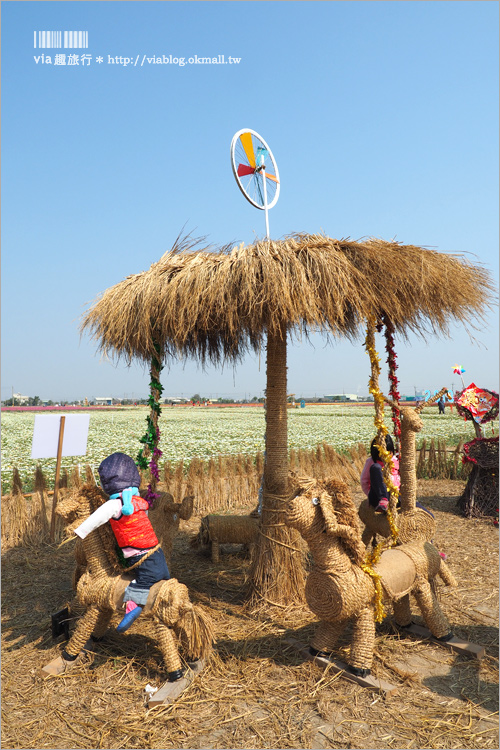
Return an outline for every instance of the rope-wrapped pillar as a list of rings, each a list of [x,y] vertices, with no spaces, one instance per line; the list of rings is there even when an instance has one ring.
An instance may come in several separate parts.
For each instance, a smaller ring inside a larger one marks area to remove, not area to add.
[[[250,580],[250,601],[253,606],[263,606],[267,604],[281,606],[304,601],[305,578],[304,555],[299,546],[299,535],[284,524],[285,503],[287,498],[288,466],[287,405],[286,327],[275,332],[268,332],[267,347],[266,422],[266,453],[261,524],[252,565]]]

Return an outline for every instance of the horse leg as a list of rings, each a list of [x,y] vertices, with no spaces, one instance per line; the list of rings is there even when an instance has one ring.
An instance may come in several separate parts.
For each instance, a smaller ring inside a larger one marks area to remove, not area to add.
[[[155,616],[154,621],[158,642],[168,674],[169,681],[174,681],[182,677],[181,661],[179,655],[175,639],[172,630]]]
[[[397,624],[401,627],[406,627],[412,623],[412,616],[410,604],[410,598],[408,594],[395,601],[392,602],[394,614],[394,618]]]
[[[458,585],[456,580],[453,574],[447,564],[442,559],[438,574],[446,586],[450,586],[454,587]]]
[[[84,614],[79,620],[76,629],[63,652],[63,658],[69,661],[74,661],[87,642],[94,630],[102,612],[97,605],[93,605],[88,608]]]
[[[358,615],[355,619],[353,625],[353,632],[351,644],[349,664],[353,672],[365,676],[370,672],[373,658],[373,652],[375,637],[375,622],[373,609],[370,607],[365,607]]]
[[[442,610],[429,582],[422,578],[417,580],[415,589],[412,592],[416,599],[427,627],[436,638],[442,639],[451,634],[450,625]]]
[[[362,541],[365,545],[368,549],[368,547],[372,541],[372,539],[374,543],[376,537],[374,533],[367,527],[366,525],[362,533]]]
[[[220,545],[218,541],[216,540],[212,540],[211,545],[211,559],[213,563],[219,563],[220,561]]]
[[[311,649],[318,653],[330,654],[334,649],[348,621],[345,620],[337,622],[320,621],[317,626],[313,637],[310,644]]]
[[[96,624],[94,628],[91,636],[93,640],[100,640],[104,635],[108,628],[111,618],[113,614],[113,610],[109,609],[105,609],[100,611]]]

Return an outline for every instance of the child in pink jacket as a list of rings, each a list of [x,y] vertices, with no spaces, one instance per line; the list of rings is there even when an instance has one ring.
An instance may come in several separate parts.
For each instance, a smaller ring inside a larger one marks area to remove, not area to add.
[[[389,494],[383,476],[384,461],[380,458],[378,447],[376,443],[377,438],[374,438],[370,447],[370,452],[371,456],[367,460],[363,468],[361,476],[361,484],[363,491],[368,497],[369,503],[378,512],[386,512],[389,504]],[[399,489],[400,485],[399,466],[399,461],[396,455],[393,441],[391,436],[388,433],[385,437],[386,450],[391,454],[391,462],[392,464],[391,475],[392,484]]]

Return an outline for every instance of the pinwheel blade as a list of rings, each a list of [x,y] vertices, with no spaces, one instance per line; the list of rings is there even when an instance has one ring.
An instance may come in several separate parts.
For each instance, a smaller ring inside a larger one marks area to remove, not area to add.
[[[250,165],[255,168],[256,164],[255,155],[252,140],[252,135],[249,133],[241,133],[240,140],[244,149]]]
[[[266,178],[267,178],[277,183],[279,182],[276,176],[272,175],[268,173],[265,173]]]
[[[255,171],[254,167],[242,164],[239,164],[238,167],[237,172],[238,176],[243,176],[253,174]]]

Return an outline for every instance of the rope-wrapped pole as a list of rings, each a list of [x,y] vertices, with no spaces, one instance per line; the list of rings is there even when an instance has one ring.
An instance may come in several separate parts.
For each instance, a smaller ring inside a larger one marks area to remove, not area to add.
[[[267,605],[286,606],[303,602],[305,586],[304,555],[300,548],[298,534],[285,525],[284,518],[286,507],[288,483],[287,396],[287,368],[286,364],[287,342],[287,331],[285,327],[276,332],[268,332],[267,345],[266,424],[266,452],[261,523],[250,575],[250,601],[252,606],[259,607]]]

